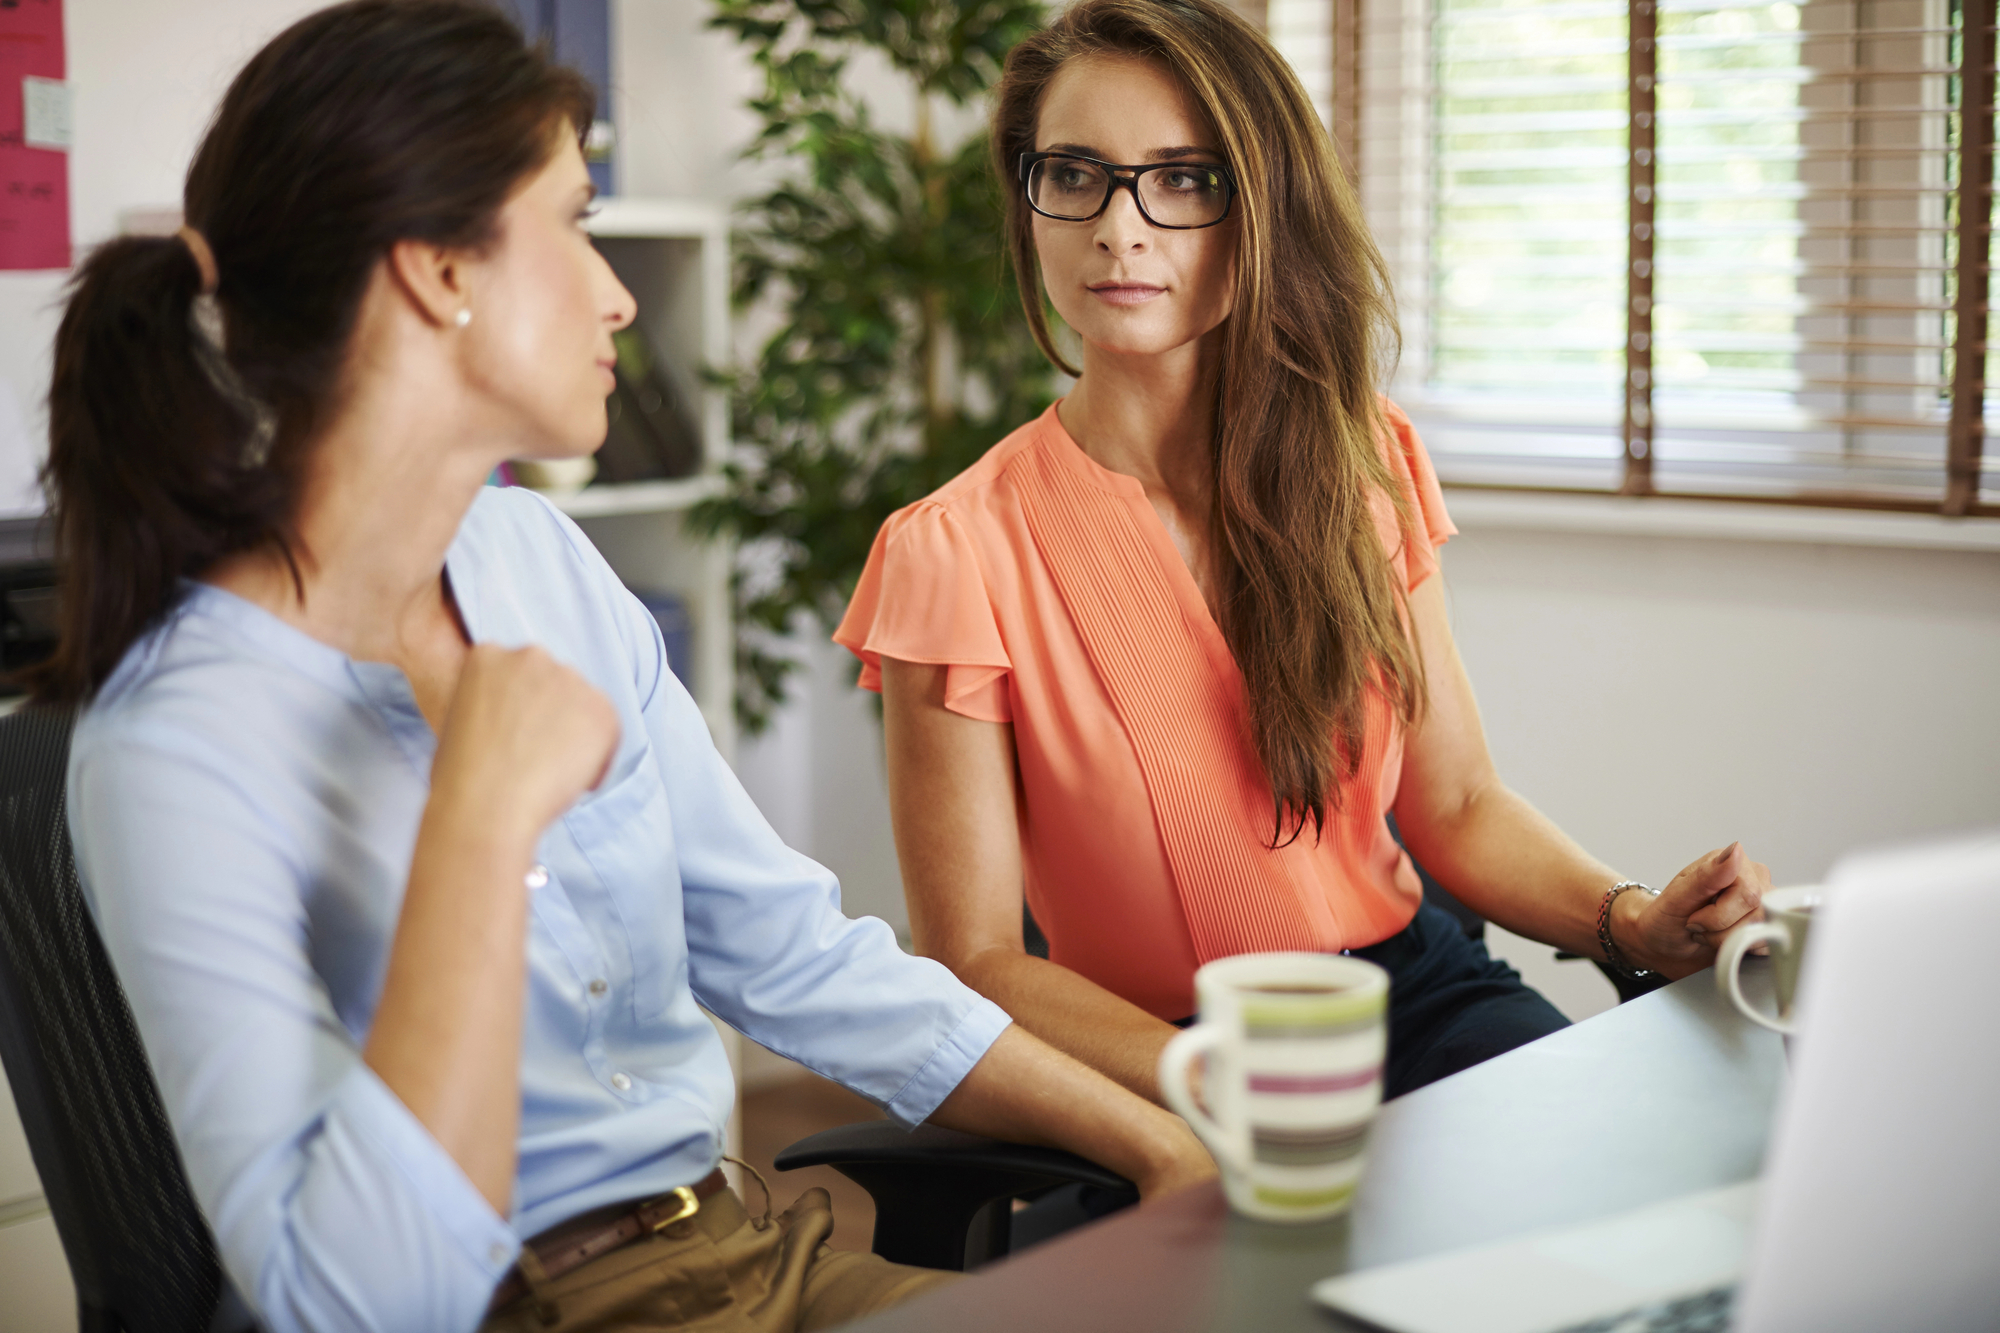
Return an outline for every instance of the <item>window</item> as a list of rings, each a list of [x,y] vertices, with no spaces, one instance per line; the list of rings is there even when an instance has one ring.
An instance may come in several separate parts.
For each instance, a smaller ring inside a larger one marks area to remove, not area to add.
[[[1272,36],[1302,70],[1328,71],[1311,89],[1358,157],[1364,208],[1396,276],[1405,347],[1392,392],[1423,429],[1443,477],[1460,484],[1701,495],[1962,512],[2000,512],[2000,452],[1982,449],[1988,405],[1987,241],[1992,213],[1993,0],[1305,0],[1269,0]]]

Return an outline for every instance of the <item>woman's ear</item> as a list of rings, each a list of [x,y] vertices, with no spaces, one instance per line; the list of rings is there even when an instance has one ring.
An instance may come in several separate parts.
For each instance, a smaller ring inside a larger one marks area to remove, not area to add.
[[[435,326],[447,327],[463,322],[460,313],[470,311],[469,276],[463,253],[457,250],[418,240],[401,240],[393,245],[387,257],[387,265],[395,284],[423,317]]]

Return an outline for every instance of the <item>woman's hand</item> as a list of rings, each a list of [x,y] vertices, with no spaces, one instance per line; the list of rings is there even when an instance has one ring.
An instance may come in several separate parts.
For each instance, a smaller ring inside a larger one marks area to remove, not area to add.
[[[1762,919],[1761,898],[1771,887],[1768,867],[1750,860],[1738,842],[1708,854],[1686,867],[1656,897],[1636,892],[1622,893],[1614,904],[1613,937],[1628,963],[1677,979],[1711,965],[1723,938],[1738,924]]]
[[[475,819],[488,829],[499,828],[534,839],[581,795],[602,780],[619,741],[618,715],[608,700],[581,676],[536,646],[512,650],[484,644],[470,648],[447,714],[433,768],[433,806]]]

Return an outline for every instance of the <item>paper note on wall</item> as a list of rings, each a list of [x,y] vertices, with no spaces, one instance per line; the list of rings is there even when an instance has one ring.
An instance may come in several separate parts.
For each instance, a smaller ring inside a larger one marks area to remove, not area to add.
[[[60,269],[70,266],[68,153],[50,145],[68,137],[68,92],[58,84],[66,77],[61,0],[0,0],[0,269]],[[32,107],[35,133],[29,134]]]
[[[31,419],[12,382],[0,375],[0,518],[40,514],[45,506],[38,475],[43,453],[31,433]]]

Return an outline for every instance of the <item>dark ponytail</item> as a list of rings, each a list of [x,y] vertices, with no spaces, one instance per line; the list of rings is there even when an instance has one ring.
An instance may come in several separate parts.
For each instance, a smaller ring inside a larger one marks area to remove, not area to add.
[[[308,445],[328,417],[361,300],[376,265],[400,239],[472,248],[490,239],[498,212],[517,184],[546,163],[562,132],[582,134],[596,101],[586,81],[527,44],[509,18],[480,0],[352,0],[304,18],[265,47],[234,80],[190,168],[183,201],[187,221],[211,246],[220,284],[210,297],[190,246],[177,237],[120,237],[93,250],[74,278],[56,341],[50,399],[50,454],[43,476],[51,501],[62,608],[58,651],[24,678],[39,700],[73,703],[89,698],[140,636],[175,605],[181,583],[235,552],[271,548],[298,570],[293,520]]]

